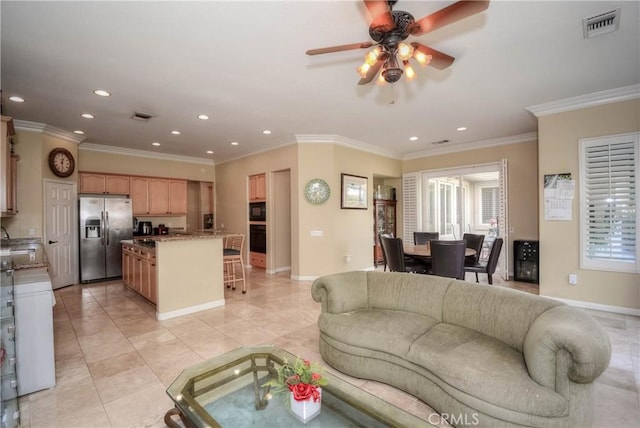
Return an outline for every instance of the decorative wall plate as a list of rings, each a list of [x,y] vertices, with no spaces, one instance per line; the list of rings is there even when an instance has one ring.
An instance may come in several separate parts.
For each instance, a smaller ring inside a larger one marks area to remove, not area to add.
[[[330,195],[330,187],[324,180],[320,179],[312,179],[306,184],[304,193],[307,201],[312,204],[316,205],[320,205],[324,203],[329,199]]]

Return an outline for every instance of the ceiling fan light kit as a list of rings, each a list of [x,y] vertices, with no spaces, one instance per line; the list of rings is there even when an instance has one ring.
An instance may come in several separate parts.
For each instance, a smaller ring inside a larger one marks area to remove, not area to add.
[[[486,10],[489,4],[489,0],[481,0],[459,1],[432,14],[426,16],[416,21],[410,13],[391,9],[398,0],[363,0],[366,7],[372,17],[368,33],[375,43],[367,42],[336,46],[325,48],[308,50],[306,55],[315,55],[349,50],[374,48],[365,54],[365,62],[356,69],[361,78],[359,85],[369,84],[378,75],[377,84],[393,83],[398,82],[404,73],[408,81],[416,77],[416,73],[409,62],[412,58],[423,67],[430,65],[441,70],[446,68],[452,64],[455,58],[439,51],[416,42],[403,42],[410,36],[420,36]]]

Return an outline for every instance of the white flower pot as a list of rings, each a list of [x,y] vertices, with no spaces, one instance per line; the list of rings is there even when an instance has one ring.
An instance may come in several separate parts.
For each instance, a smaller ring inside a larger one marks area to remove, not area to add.
[[[303,401],[298,401],[294,399],[292,391],[290,393],[290,409],[293,415],[299,419],[302,422],[306,424],[308,422],[319,414],[321,409],[321,405],[322,389],[318,387],[318,391],[320,394],[320,398],[317,402],[313,402],[313,397]]]

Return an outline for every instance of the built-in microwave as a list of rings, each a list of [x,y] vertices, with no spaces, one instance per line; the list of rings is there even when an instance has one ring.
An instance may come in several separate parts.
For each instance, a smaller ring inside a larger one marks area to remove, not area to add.
[[[249,221],[266,221],[266,202],[253,202],[249,204]]]

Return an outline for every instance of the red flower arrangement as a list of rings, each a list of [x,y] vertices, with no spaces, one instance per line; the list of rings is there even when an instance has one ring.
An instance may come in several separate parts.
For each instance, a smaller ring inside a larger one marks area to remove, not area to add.
[[[285,359],[284,364],[278,368],[278,379],[273,379],[265,384],[273,386],[281,392],[287,391],[291,391],[295,400],[300,401],[311,399],[315,402],[320,401],[320,393],[318,388],[327,384],[326,380],[322,375],[322,371],[318,365],[309,361],[309,360],[297,358],[295,362],[291,364]]]

